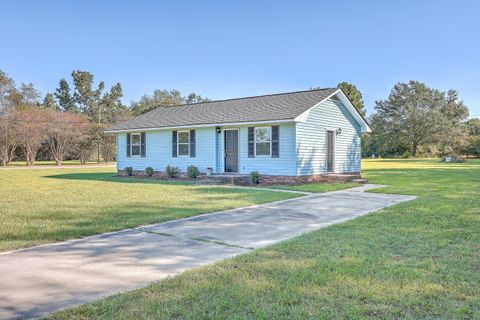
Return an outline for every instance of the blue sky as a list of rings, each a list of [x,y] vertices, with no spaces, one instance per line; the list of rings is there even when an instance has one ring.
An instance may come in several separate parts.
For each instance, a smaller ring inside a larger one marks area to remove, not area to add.
[[[219,99],[308,89],[313,86],[331,87],[342,81],[348,81],[357,85],[364,95],[368,113],[372,112],[375,100],[385,98],[395,82],[415,79],[442,90],[457,89],[473,115],[480,115],[480,18],[480,1],[235,1],[97,1],[18,1],[2,1],[0,20],[2,35],[0,51],[0,67],[18,82],[33,82],[43,94],[56,88],[61,77],[69,78],[73,69],[88,70],[108,85],[122,82],[125,104],[157,89],[177,89],[185,93],[193,91],[214,99]]]

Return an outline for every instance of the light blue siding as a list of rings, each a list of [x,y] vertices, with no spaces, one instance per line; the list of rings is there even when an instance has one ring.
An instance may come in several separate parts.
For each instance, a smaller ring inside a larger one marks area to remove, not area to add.
[[[273,158],[270,156],[259,156],[252,158],[248,157],[248,126],[222,127],[222,133],[219,138],[219,147],[217,150],[217,156],[219,160],[219,171],[223,173],[224,169],[223,153],[224,151],[224,138],[223,129],[239,129],[239,173],[243,174],[247,174],[253,171],[257,171],[262,174],[269,175],[288,175],[293,176],[296,174],[295,139],[295,124],[293,122],[279,124],[279,133],[280,137],[279,152],[279,158]],[[260,125],[263,126],[270,126],[276,124],[269,124],[267,125]]]
[[[196,157],[186,157],[182,156],[176,157],[172,157],[172,130],[146,131],[146,157],[126,157],[126,133],[117,133],[117,168],[121,170],[130,165],[135,170],[143,170],[149,166],[153,167],[155,171],[164,171],[167,165],[173,165],[178,167],[184,172],[189,165],[196,165],[202,172],[208,167],[216,168],[216,158],[214,150],[215,142],[215,127],[207,128],[196,128]]]
[[[305,122],[301,122],[296,124],[297,146],[297,175],[306,175],[326,173],[326,156],[325,143],[327,130],[335,130],[341,127],[341,134],[335,137],[335,148],[334,167],[336,173],[355,172],[360,172],[361,163],[360,144],[361,131],[360,126],[343,104],[337,100],[330,99],[311,110]]]
[[[184,172],[189,165],[195,165],[203,172],[208,167],[212,167],[215,173],[224,173],[224,140],[223,129],[239,129],[239,173],[247,174],[253,171],[258,171],[262,174],[281,175],[296,175],[295,138],[295,123],[279,124],[280,143],[279,148],[280,155],[277,159],[269,156],[248,158],[248,126],[222,127],[219,134],[215,127],[201,128],[196,128],[196,157],[172,157],[172,130],[146,131],[146,157],[126,157],[126,133],[117,133],[117,168],[121,170],[130,166],[135,170],[143,170],[150,165],[157,171],[163,171],[167,165],[177,166]]]
[[[146,131],[146,157],[126,157],[126,133],[117,133],[117,168],[121,170],[129,166],[137,170],[143,170],[150,165],[157,171],[164,171],[167,165],[177,166],[184,172],[189,165],[196,165],[203,173],[207,167],[212,167],[215,173],[224,173],[224,129],[239,129],[239,173],[244,174],[256,171],[266,175],[286,175],[290,176],[301,175],[321,174],[326,173],[325,140],[327,130],[336,130],[341,127],[341,134],[335,136],[335,172],[339,173],[350,172],[360,172],[360,139],[361,131],[360,126],[340,101],[329,99],[310,111],[305,121],[297,123],[291,122],[279,123],[279,157],[259,156],[252,158],[248,158],[248,125],[221,127],[218,133],[216,127],[196,128],[196,157],[172,157],[172,129],[151,131]],[[272,123],[264,126],[276,125]]]

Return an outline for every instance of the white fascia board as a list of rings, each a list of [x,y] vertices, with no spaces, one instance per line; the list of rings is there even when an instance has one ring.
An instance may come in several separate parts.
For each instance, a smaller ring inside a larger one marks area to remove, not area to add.
[[[112,133],[140,131],[168,130],[176,129],[189,128],[195,128],[214,127],[233,126],[250,125],[265,124],[284,123],[295,122],[295,119],[286,119],[282,120],[274,120],[264,121],[248,122],[226,123],[205,124],[193,125],[176,126],[168,127],[163,127],[141,128],[124,129],[114,130],[105,130],[104,133]]]

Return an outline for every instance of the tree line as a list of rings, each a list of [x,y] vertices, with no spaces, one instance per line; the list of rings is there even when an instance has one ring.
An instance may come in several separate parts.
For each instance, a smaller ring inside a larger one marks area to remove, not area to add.
[[[103,81],[95,83],[93,74],[87,71],[73,70],[70,82],[63,78],[59,82],[58,88],[53,92],[45,94],[44,98],[31,82],[16,87],[15,81],[4,71],[0,70],[0,162],[4,166],[14,160],[20,160],[25,161],[26,165],[32,165],[36,159],[53,159],[58,166],[66,159],[79,159],[83,165],[88,160],[94,159],[107,162],[115,158],[115,135],[105,134],[104,130],[114,123],[149,111],[159,106],[169,106],[186,103],[208,101],[208,99],[194,93],[184,96],[177,90],[155,90],[153,95],[143,95],[138,102],[132,102],[130,107],[125,106],[121,100],[123,96],[121,83],[117,83],[107,90]]]
[[[95,83],[93,75],[87,71],[74,70],[71,74],[71,80],[61,79],[56,90],[46,94],[43,98],[32,83],[23,83],[19,86],[4,72],[0,70],[0,161],[3,166],[14,160],[23,160],[28,165],[32,165],[36,159],[52,159],[59,165],[66,159],[79,159],[82,164],[91,159],[107,161],[115,159],[115,136],[103,133],[105,129],[114,123],[152,110],[160,106],[168,106],[209,101],[209,99],[194,92],[184,96],[179,90],[155,90],[152,95],[144,95],[137,101],[133,101],[128,107],[122,103],[123,92],[121,84],[117,83],[107,90],[103,81]],[[374,132],[362,135],[362,155],[368,157],[372,156],[391,157],[426,156],[435,157],[453,154],[480,156],[480,119],[474,118],[468,120],[469,112],[468,108],[460,99],[456,90],[443,91],[428,87],[425,83],[411,81],[407,83],[397,83],[386,98],[375,102],[374,113],[367,118],[362,94],[355,85],[344,81],[336,85],[344,91],[362,116],[366,117]]]
[[[475,118],[469,119],[469,109],[459,97],[457,91],[452,89],[445,92],[428,86],[424,83],[412,80],[407,83],[399,83],[395,84],[388,97],[375,102],[374,112],[368,119],[373,129],[372,133],[363,137],[363,156],[400,157],[418,156],[427,157],[439,157],[454,154],[480,157],[480,120]]]

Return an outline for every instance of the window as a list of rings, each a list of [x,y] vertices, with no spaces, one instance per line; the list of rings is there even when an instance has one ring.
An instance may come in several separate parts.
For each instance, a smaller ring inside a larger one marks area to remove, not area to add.
[[[131,155],[134,156],[140,156],[141,152],[141,137],[140,133],[132,133],[131,136]]]
[[[255,155],[258,156],[270,156],[271,154],[271,127],[256,127],[255,130]]]
[[[189,156],[190,152],[190,132],[188,131],[179,131],[177,132],[178,150],[178,155],[181,156]]]

